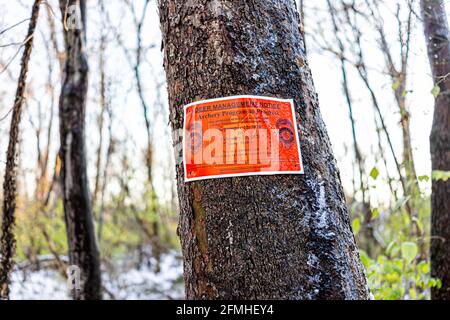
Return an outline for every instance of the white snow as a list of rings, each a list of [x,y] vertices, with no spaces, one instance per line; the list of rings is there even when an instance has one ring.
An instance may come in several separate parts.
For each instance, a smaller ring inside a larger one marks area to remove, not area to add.
[[[182,260],[177,252],[171,252],[162,256],[161,263],[161,270],[158,274],[154,271],[155,261],[152,259],[138,268],[126,268],[126,261],[118,262],[114,267],[114,271],[103,271],[103,284],[106,289],[104,293],[104,299],[135,300],[145,300],[182,299],[184,296],[184,292]],[[64,300],[71,299],[67,288],[66,279],[55,270],[45,269],[37,271],[23,271],[17,270],[12,274],[11,289],[11,300]]]
[[[317,202],[318,207],[319,209],[317,211],[317,215],[319,215],[319,220],[318,227],[321,228],[325,228],[328,226],[327,215],[328,217],[327,204],[325,194],[325,189],[323,185],[323,181],[322,183],[321,181],[319,191],[319,196]]]

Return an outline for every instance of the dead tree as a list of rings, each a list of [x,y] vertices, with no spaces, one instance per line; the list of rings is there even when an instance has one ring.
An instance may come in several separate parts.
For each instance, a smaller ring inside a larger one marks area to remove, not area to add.
[[[158,4],[163,38],[165,68],[168,82],[171,126],[175,132],[183,126],[183,105],[197,100],[243,94],[272,96],[295,99],[305,170],[305,175],[259,176],[219,179],[185,183],[182,165],[177,166],[178,189],[180,205],[179,233],[182,244],[187,299],[367,299],[369,295],[363,270],[354,241],[339,175],[326,129],[320,113],[318,99],[307,62],[298,13],[293,0],[180,1],[174,0],[160,0]],[[174,143],[181,143],[177,137]]]
[[[438,94],[435,101],[434,117],[430,139],[432,166],[432,171],[450,171],[450,50],[450,35],[444,1],[440,0],[421,0],[420,4],[426,42],[431,69],[434,81]],[[450,238],[450,228],[449,224],[450,218],[450,181],[433,180],[431,202],[432,210],[431,237],[431,274],[442,280],[442,288],[432,288],[432,298],[450,300],[450,253],[448,245]]]
[[[404,196],[409,195],[410,191],[407,178],[402,171],[402,166],[400,161],[397,157],[391,135],[386,124],[384,115],[381,109],[381,104],[369,77],[369,68],[366,63],[366,57],[362,43],[362,35],[357,18],[360,13],[352,8],[355,6],[348,7],[345,5],[344,10],[346,23],[350,28],[353,35],[354,54],[357,60],[356,61],[355,66],[359,76],[367,90],[370,96],[376,117],[375,118],[376,127],[383,131],[396,168]],[[415,212],[408,200],[404,206],[411,217],[415,217]],[[419,227],[418,229],[416,219],[413,219],[414,223],[411,233],[413,235],[418,235]],[[380,134],[377,132],[379,143],[380,141]],[[388,170],[386,165],[385,164],[386,170]]]
[[[111,19],[106,12],[106,16],[118,45],[123,49],[124,56],[133,72],[135,80],[137,94],[142,108],[145,125],[147,142],[145,152],[145,163],[148,180],[148,192],[151,197],[149,205],[146,209],[151,212],[157,214],[153,222],[153,234],[150,239],[154,256],[156,260],[156,270],[159,271],[160,267],[160,260],[163,249],[160,237],[162,226],[159,216],[157,212],[159,208],[158,199],[154,188],[153,173],[154,151],[152,118],[150,113],[154,111],[149,105],[145,93],[145,86],[142,75],[142,67],[145,61],[145,54],[148,49],[152,49],[154,45],[145,46],[143,42],[144,23],[145,23],[149,7],[150,0],[144,0],[140,10],[137,9],[137,3],[129,0],[124,0],[124,4],[129,8],[136,37],[136,47],[132,51],[127,47],[121,34],[117,28],[113,26]]]
[[[66,57],[63,80],[59,104],[60,136],[60,157],[62,162],[61,179],[63,186],[63,198],[69,250],[69,256],[70,264],[79,267],[81,274],[80,290],[74,289],[72,293],[75,299],[101,299],[101,283],[99,251],[96,240],[88,181],[86,163],[85,128],[85,114],[88,86],[88,75],[89,71],[87,57],[85,51],[85,0],[60,0],[60,4],[64,26],[64,34]],[[67,9],[72,6],[77,6],[77,12],[81,12],[81,24],[76,27],[67,25]]]
[[[99,53],[99,69],[100,73],[99,94],[99,101],[100,111],[97,122],[98,126],[99,142],[96,154],[96,172],[94,188],[93,195],[93,203],[95,207],[97,201],[97,197],[101,189],[100,182],[102,162],[102,156],[104,140],[103,137],[103,132],[105,119],[105,115],[107,107],[107,99],[106,95],[107,87],[107,77],[105,69],[105,61],[106,59],[105,54],[107,47],[107,38],[106,27],[105,22],[103,17],[102,24],[102,33],[100,38]],[[105,9],[103,0],[100,3],[100,9],[103,13]],[[99,215],[102,215],[102,212],[99,212]]]
[[[353,102],[347,69],[346,53],[346,49],[340,35],[338,20],[336,9],[332,4],[330,0],[327,0],[327,4],[331,19],[335,39],[338,47],[337,58],[339,59],[342,78],[342,85],[343,91],[348,108],[349,119],[351,124],[353,147],[354,152],[359,175],[359,190],[362,196],[362,209],[364,220],[364,244],[363,249],[370,254],[372,250],[371,240],[373,240],[372,212],[371,211],[369,195],[367,191],[367,187],[365,183],[365,177],[364,160],[358,143],[356,129],[353,107]],[[357,191],[355,187],[355,194]]]
[[[34,34],[36,27],[40,8],[41,0],[36,0],[33,5],[27,35],[23,43],[24,49],[21,62],[21,68],[12,113],[7,154],[7,159],[3,187],[3,213],[0,245],[1,243],[0,280],[0,299],[9,299],[9,283],[13,265],[13,260],[15,249],[15,242],[14,231],[17,188],[17,167],[18,149],[19,129],[25,97],[27,73],[33,46]]]
[[[413,196],[417,196],[419,191],[413,156],[412,147],[410,125],[410,113],[407,104],[407,82],[409,74],[409,64],[410,58],[413,17],[412,1],[408,0],[405,6],[407,9],[407,14],[406,21],[403,21],[401,16],[400,3],[396,3],[396,7],[395,16],[397,24],[397,29],[399,48],[399,63],[396,64],[395,57],[387,37],[382,15],[380,11],[380,1],[372,1],[366,0],[367,6],[369,10],[369,14],[366,19],[372,18],[374,26],[379,36],[380,51],[384,55],[387,73],[391,79],[391,83],[394,93],[394,97],[398,107],[400,115],[400,122],[402,131],[403,153],[403,163],[407,185],[407,195]]]

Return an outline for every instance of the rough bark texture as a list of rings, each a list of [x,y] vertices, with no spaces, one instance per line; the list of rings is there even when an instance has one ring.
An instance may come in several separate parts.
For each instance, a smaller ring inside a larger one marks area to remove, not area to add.
[[[356,248],[338,172],[328,136],[320,114],[318,101],[305,55],[304,44],[294,0],[187,0],[160,0],[159,5],[173,131],[183,127],[183,105],[197,100],[243,94],[261,95],[295,99],[305,170],[305,175],[263,176],[231,178],[184,183],[182,164],[177,164],[177,172],[180,212],[179,234],[182,244],[187,299],[367,299],[369,295],[363,270]],[[182,142],[176,137],[176,144]]]
[[[34,34],[38,19],[41,0],[36,0],[33,6],[27,34],[24,43],[24,49],[21,62],[21,68],[14,103],[10,129],[4,180],[3,185],[3,210],[1,236],[0,243],[1,247],[0,276],[0,299],[9,299],[9,283],[13,265],[13,260],[16,243],[14,233],[16,203],[17,189],[17,168],[19,129],[25,97],[26,83],[29,63],[33,46]]]
[[[87,58],[84,52],[84,26],[83,29],[70,29],[64,31],[66,55],[65,70],[59,105],[60,131],[61,146],[60,155],[62,162],[61,175],[63,186],[63,195],[66,225],[68,239],[70,264],[78,266],[81,272],[81,290],[73,290],[74,299],[101,299],[101,285],[99,253],[95,236],[90,195],[88,186],[86,164],[85,129],[85,112],[88,84],[88,65]],[[68,6],[77,5],[84,7],[84,1],[68,0]],[[62,14],[64,18],[67,0],[60,0]]]
[[[432,130],[430,140],[432,163],[432,170],[450,171],[450,50],[450,37],[444,1],[440,0],[421,0],[421,10],[424,27],[424,33],[426,40],[431,68],[435,83],[440,87],[440,93],[436,99]],[[450,180],[445,181],[432,181],[432,208],[431,271],[433,276],[442,280],[442,289],[432,289],[432,299],[450,299],[450,251],[449,247],[450,235]]]

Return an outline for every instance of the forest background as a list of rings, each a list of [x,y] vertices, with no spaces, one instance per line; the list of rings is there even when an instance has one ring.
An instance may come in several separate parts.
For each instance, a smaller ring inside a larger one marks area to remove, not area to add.
[[[429,299],[429,288],[440,285],[439,280],[431,278],[428,249],[430,238],[430,199],[432,179],[448,179],[444,173],[431,172],[429,134],[431,130],[434,100],[439,93],[432,81],[417,1],[319,0],[298,5],[303,9],[307,51],[323,115],[338,163],[351,215],[352,226],[366,271],[371,291],[376,299]],[[105,298],[179,298],[183,296],[182,271],[179,242],[176,232],[178,213],[172,142],[168,116],[167,96],[158,15],[155,1],[114,0],[110,1],[87,1],[87,51],[90,68],[89,97],[87,105],[86,126],[88,176],[101,255]],[[61,19],[57,1],[49,0],[42,8],[34,38],[34,48],[30,63],[25,106],[20,136],[19,190],[16,233],[17,241],[16,269],[13,275],[12,298],[54,298],[69,297],[65,286],[65,273],[67,266],[67,245],[60,188],[57,179],[60,168],[59,160],[58,103],[61,81],[63,45]],[[3,177],[12,104],[32,1],[0,1],[0,137],[0,177]]]

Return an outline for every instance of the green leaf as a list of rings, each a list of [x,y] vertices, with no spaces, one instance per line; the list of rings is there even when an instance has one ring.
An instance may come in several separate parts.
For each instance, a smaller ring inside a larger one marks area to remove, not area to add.
[[[370,173],[370,175],[375,181],[378,178],[379,174],[379,170],[375,167],[373,167]]]
[[[359,252],[361,261],[366,269],[367,268],[371,265],[371,260],[370,258],[365,251],[361,250]]]
[[[419,181],[424,182],[422,181],[428,182],[430,178],[430,177],[426,175],[421,175],[423,176],[419,176],[418,179]]]
[[[427,275],[430,271],[430,264],[428,262],[422,261],[418,264],[417,268],[420,273]]]
[[[450,180],[450,171],[434,170],[432,173],[432,180],[437,181],[441,181],[446,182],[449,178]]]
[[[431,92],[435,99],[436,98],[439,96],[440,92],[441,91],[439,86],[437,85],[435,85],[432,90]]]
[[[372,212],[371,220],[373,220],[377,218],[379,214],[379,210],[378,208],[374,208]]]
[[[352,222],[352,228],[355,235],[357,235],[359,232],[361,227],[361,223],[359,218],[355,218]]]
[[[411,299],[416,300],[417,298],[417,293],[415,289],[414,288],[410,288],[409,291],[409,295]]]
[[[396,245],[396,242],[395,241],[391,241],[388,245],[386,249],[386,254],[390,256],[392,255],[392,252]]]
[[[416,243],[412,242],[403,242],[401,246],[401,251],[402,257],[408,264],[412,262],[418,253],[418,247]]]
[[[392,89],[395,91],[400,87],[401,83],[399,80],[397,81],[396,82],[392,84]]]

